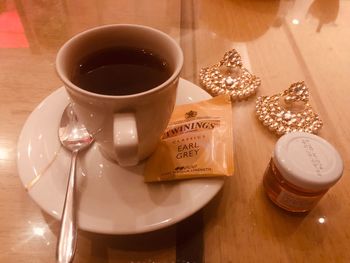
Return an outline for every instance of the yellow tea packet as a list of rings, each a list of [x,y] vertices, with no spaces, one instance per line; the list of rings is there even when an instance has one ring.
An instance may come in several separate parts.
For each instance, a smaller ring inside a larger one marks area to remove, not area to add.
[[[158,147],[151,157],[146,162],[144,178],[146,182],[164,181],[202,177],[225,176],[231,176],[234,170],[233,147],[232,122],[232,111],[230,97],[223,95],[214,98],[196,103],[176,106],[173,113],[168,126],[163,135]]]

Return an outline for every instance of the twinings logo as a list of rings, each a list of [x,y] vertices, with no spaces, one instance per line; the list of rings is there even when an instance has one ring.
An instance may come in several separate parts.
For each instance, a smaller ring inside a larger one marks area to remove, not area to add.
[[[186,119],[191,118],[193,118],[197,116],[197,112],[195,111],[191,111],[193,110],[190,111],[186,113],[185,112],[185,117]]]
[[[203,130],[211,130],[220,125],[220,121],[219,119],[215,119],[213,120],[199,120],[188,123],[182,124],[168,128],[164,133],[162,137],[162,139],[166,139],[168,138],[177,136],[186,133],[191,132],[195,132]]]

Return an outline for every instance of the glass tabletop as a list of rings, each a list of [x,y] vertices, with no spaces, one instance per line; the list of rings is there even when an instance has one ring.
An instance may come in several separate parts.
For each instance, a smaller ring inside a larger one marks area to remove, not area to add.
[[[26,120],[31,113],[41,102],[62,85],[55,71],[55,56],[60,46],[72,36],[94,26],[118,23],[133,23],[147,25],[161,30],[173,37],[182,47],[185,59],[181,77],[199,86],[199,69],[217,64],[223,57],[225,52],[235,48],[241,56],[243,64],[249,71],[260,77],[261,83],[256,95],[245,100],[233,103],[233,123],[235,175],[226,179],[220,192],[203,208],[191,216],[174,225],[148,233],[133,235],[108,235],[79,231],[77,250],[74,262],[328,262],[350,262],[350,230],[348,226],[350,193],[348,189],[350,154],[347,146],[350,140],[348,115],[349,108],[350,22],[350,0],[277,0],[261,1],[237,0],[159,1],[143,0],[135,1],[87,0],[68,1],[6,0],[0,2],[0,162],[0,262],[55,262],[55,251],[60,222],[39,208],[22,185],[17,169],[17,141]],[[314,209],[307,213],[298,214],[286,212],[273,204],[266,195],[262,184],[264,172],[270,160],[277,137],[262,125],[255,116],[255,99],[259,96],[268,96],[280,93],[297,81],[305,81],[310,93],[310,103],[323,120],[324,125],[318,134],[336,147],[344,161],[344,173],[340,181],[327,192]]]

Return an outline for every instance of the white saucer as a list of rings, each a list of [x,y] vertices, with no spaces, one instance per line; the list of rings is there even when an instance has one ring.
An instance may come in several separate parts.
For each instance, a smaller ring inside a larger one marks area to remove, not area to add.
[[[79,188],[79,203],[78,222],[79,228],[87,231],[110,234],[133,234],[146,232],[162,228],[176,223],[197,211],[213,198],[223,185],[224,179],[200,179],[160,184],[147,184],[143,182],[143,164],[130,168],[123,168],[112,162],[102,157],[95,143],[90,149],[80,155],[77,173]],[[18,157],[17,162],[19,175],[25,187],[39,174],[40,179],[28,192],[37,204],[46,212],[60,220],[68,176],[70,160],[70,153],[61,148],[58,138],[57,131],[62,112],[68,103],[68,96],[64,88],[60,88],[49,96],[34,110],[25,123],[18,141]],[[197,86],[185,80],[181,79],[179,84],[177,104],[183,104],[211,98],[207,93]]]

